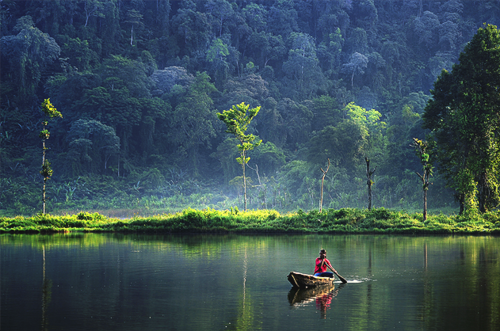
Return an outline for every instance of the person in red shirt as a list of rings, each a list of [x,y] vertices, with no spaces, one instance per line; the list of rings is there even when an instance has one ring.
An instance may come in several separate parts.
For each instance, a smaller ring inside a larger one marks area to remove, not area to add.
[[[326,251],[325,249],[321,249],[319,254],[321,255],[317,258],[316,257],[314,276],[319,277],[327,277],[332,278],[334,277],[333,273],[336,272],[331,265],[330,261],[326,258]],[[334,272],[327,272],[327,268],[329,268]]]

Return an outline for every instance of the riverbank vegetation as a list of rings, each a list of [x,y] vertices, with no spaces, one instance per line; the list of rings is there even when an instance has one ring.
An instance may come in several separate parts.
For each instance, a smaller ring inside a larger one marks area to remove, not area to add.
[[[190,232],[276,233],[376,233],[399,234],[461,234],[500,235],[500,213],[496,212],[468,215],[458,215],[430,214],[424,222],[422,213],[409,213],[402,211],[393,211],[383,208],[364,210],[350,208],[338,209],[324,209],[321,213],[316,210],[305,212],[301,210],[291,213],[281,214],[274,210],[251,210],[244,212],[234,208],[222,211],[207,209],[203,210],[187,209],[181,212],[143,217],[136,216],[126,219],[111,218],[98,213],[81,212],[77,214],[60,216],[39,214],[31,217],[0,217],[0,233],[44,233],[67,232],[167,232],[171,233]]]

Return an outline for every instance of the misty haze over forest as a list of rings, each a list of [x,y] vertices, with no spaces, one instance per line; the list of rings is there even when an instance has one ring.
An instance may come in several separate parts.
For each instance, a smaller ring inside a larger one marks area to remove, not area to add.
[[[185,0],[91,0],[17,1],[1,0],[0,210],[31,214],[40,210],[42,144],[39,137],[43,118],[39,105],[48,97],[63,117],[49,121],[50,137],[47,141],[47,156],[54,172],[47,188],[50,209],[96,209],[158,206],[227,208],[242,204],[242,167],[235,160],[239,155],[234,138],[216,115],[242,102],[261,109],[247,130],[262,140],[262,144],[248,153],[249,209],[273,208],[279,210],[318,209],[322,170],[331,162],[324,184],[324,208],[367,207],[366,157],[374,170],[373,203],[376,207],[421,209],[422,184],[417,174],[423,167],[411,146],[412,138],[425,139],[428,132],[422,128],[422,116],[434,83],[443,69],[449,70],[482,24],[500,24],[500,3],[493,0],[434,1],[416,0],[280,0],[273,1]],[[453,195],[437,165],[429,192],[429,208],[458,210]]]

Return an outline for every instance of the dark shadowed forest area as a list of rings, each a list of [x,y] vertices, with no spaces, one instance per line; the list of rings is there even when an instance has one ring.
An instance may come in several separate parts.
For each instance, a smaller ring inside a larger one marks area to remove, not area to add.
[[[173,212],[186,208],[243,209],[243,178],[236,139],[216,115],[242,102],[261,109],[246,130],[263,142],[247,154],[248,209],[307,210],[326,208],[367,208],[370,202],[374,207],[409,210],[422,210],[422,178],[429,156],[424,152],[416,153],[414,137],[424,145],[430,132],[449,132],[431,112],[446,103],[431,93],[439,76],[446,83],[445,69],[451,72],[461,53],[484,24],[500,25],[500,2],[496,0],[280,0],[242,1],[220,0],[53,0],[1,1],[0,214],[31,215],[41,211],[44,176],[40,173],[44,151],[53,171],[46,184],[47,212],[120,210]],[[495,164],[489,174],[479,178],[457,169],[442,149],[429,175],[428,208],[457,214],[461,206],[474,207],[474,195],[481,196],[481,187],[497,193],[500,173]],[[62,116],[46,120],[40,106],[48,99]],[[478,184],[479,192],[463,193],[465,184],[452,185],[457,176]],[[492,199],[479,202],[479,210],[497,207],[498,197],[492,193]],[[46,149],[42,150],[41,130],[46,126],[49,132],[43,141]],[[454,138],[437,134],[435,141]],[[480,186],[483,180],[494,184]]]

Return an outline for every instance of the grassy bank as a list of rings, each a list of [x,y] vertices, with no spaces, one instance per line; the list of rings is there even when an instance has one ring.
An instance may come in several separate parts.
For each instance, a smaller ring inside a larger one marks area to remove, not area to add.
[[[480,215],[461,216],[440,214],[430,215],[424,223],[421,213],[409,213],[381,208],[369,210],[346,208],[340,210],[328,209],[320,213],[316,211],[304,212],[300,210],[293,213],[281,214],[274,210],[262,210],[242,212],[235,209],[221,211],[210,209],[203,210],[187,209],[179,213],[121,219],[106,217],[101,214],[81,212],[73,215],[55,216],[46,214],[29,217],[0,217],[0,233],[104,232],[223,232],[246,233],[365,233],[438,234],[475,234],[500,235],[500,212],[492,212]]]

